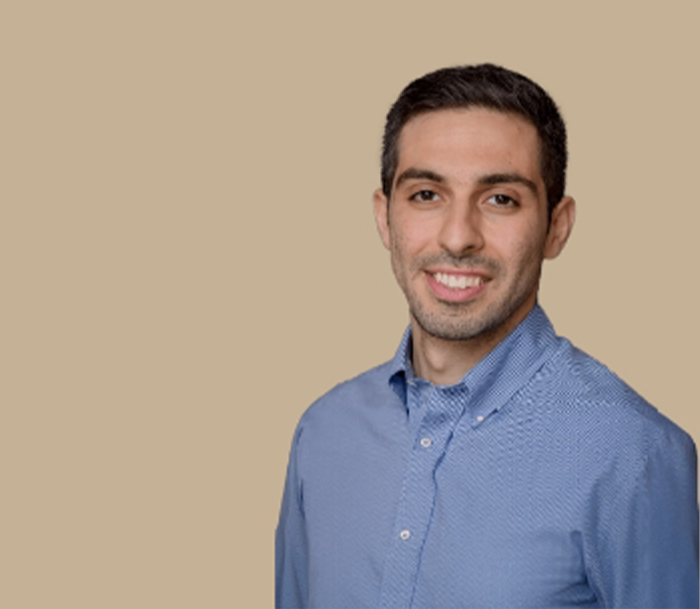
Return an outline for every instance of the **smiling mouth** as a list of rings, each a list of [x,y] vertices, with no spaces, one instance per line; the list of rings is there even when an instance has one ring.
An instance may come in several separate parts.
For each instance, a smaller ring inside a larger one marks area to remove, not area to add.
[[[462,274],[456,275],[440,272],[431,273],[432,277],[440,284],[450,289],[461,290],[478,287],[486,283],[486,279],[484,277],[477,275],[464,275]]]

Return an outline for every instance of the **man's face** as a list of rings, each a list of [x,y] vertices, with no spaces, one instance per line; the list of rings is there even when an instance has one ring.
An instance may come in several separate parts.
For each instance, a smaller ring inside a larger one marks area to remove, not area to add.
[[[523,319],[535,304],[543,257],[556,257],[564,245],[573,221],[573,200],[566,198],[556,207],[548,232],[546,192],[539,168],[539,138],[534,125],[515,115],[477,108],[464,110],[442,110],[419,115],[408,121],[401,132],[397,167],[390,203],[379,190],[375,195],[375,212],[382,241],[391,253],[393,271],[407,299],[414,324],[433,337],[449,340],[465,340],[508,332]]]

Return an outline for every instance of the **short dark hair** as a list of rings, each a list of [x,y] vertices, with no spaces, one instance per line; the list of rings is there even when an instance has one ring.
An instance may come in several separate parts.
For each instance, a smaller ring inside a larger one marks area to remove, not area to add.
[[[384,133],[381,163],[382,190],[389,200],[398,163],[398,146],[401,130],[410,119],[422,113],[439,110],[478,107],[519,115],[531,123],[537,130],[540,140],[540,170],[546,189],[549,215],[564,195],[567,163],[567,141],[565,124],[555,103],[542,87],[521,74],[493,64],[481,64],[446,68],[435,71],[413,81],[404,89],[388,113]]]

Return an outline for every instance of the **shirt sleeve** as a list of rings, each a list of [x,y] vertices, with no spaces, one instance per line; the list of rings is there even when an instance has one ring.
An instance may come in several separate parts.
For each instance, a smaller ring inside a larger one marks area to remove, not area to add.
[[[608,508],[601,507],[599,531],[596,542],[596,564],[592,574],[592,583],[604,607],[677,608],[698,607],[698,516],[695,448],[691,438],[674,428],[673,433],[666,433],[643,461],[636,477],[630,481],[618,481]]]
[[[302,428],[298,428],[293,441],[289,461],[285,486],[275,541],[275,608],[280,609],[300,609],[308,606],[308,547],[302,501],[302,491],[298,473],[298,446]]]

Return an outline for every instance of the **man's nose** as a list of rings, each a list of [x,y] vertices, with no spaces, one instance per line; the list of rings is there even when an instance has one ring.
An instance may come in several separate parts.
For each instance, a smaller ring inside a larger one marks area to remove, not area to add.
[[[471,252],[480,250],[484,245],[480,215],[471,203],[457,204],[452,203],[445,211],[439,237],[440,245],[447,251],[456,256],[462,256]]]

